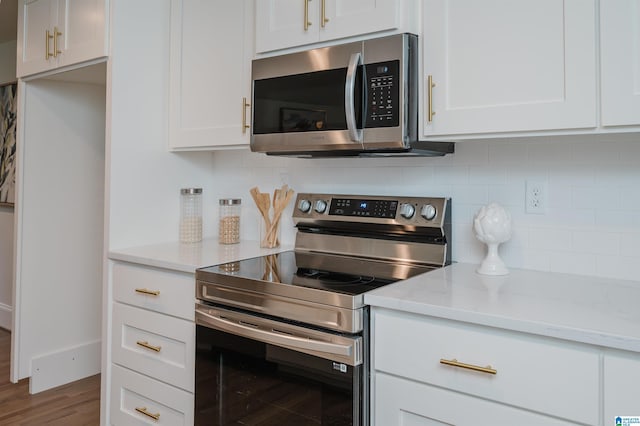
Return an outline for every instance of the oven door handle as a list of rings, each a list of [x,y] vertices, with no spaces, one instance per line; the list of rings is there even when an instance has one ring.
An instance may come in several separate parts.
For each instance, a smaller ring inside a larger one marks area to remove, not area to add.
[[[355,88],[357,69],[357,67],[362,64],[362,57],[360,52],[352,54],[349,61],[345,83],[345,111],[347,127],[351,141],[362,143],[363,135],[363,130],[357,128],[354,103],[356,86]]]
[[[208,314],[196,309],[196,324],[256,340],[266,343],[284,346],[295,349],[318,352],[348,357],[352,356],[353,348],[351,345],[345,345],[337,344],[301,337],[276,332],[241,324]]]

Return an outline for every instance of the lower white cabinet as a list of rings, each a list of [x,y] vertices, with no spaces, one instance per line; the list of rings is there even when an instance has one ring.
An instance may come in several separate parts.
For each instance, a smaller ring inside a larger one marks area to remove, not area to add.
[[[112,369],[111,398],[111,424],[116,425],[146,425],[150,424],[172,426],[193,425],[194,419],[193,394],[183,391],[127,369],[114,365]]]
[[[382,373],[376,372],[375,377],[374,416],[376,425],[413,426],[457,425],[517,425],[521,426],[568,425],[572,423],[508,406],[463,394]]]
[[[108,424],[115,425],[156,424],[161,425],[192,425],[194,416],[195,358],[195,326],[194,319],[195,279],[193,274],[168,270],[125,262],[116,261],[111,264],[110,275],[113,298],[111,302],[111,336],[108,354],[111,366],[109,399],[106,411],[109,417]]]
[[[640,354],[636,353],[620,351],[606,351],[604,357],[604,425],[616,425],[615,419],[620,416],[633,416],[640,417],[640,400],[638,396],[638,387],[640,384]]]
[[[599,424],[600,380],[600,350],[595,347],[452,321],[374,308],[372,318],[373,325],[374,415],[375,425],[389,425],[456,424],[460,425],[489,424],[529,424],[534,425],[579,423],[584,424]]]

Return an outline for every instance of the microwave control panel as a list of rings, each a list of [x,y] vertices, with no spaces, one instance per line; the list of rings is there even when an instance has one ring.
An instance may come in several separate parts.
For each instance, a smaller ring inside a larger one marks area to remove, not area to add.
[[[367,64],[365,65],[366,85],[367,94],[366,99],[367,104],[365,122],[365,128],[388,127],[395,127],[399,126],[399,114],[400,110],[399,99],[400,82],[399,60],[386,62]]]

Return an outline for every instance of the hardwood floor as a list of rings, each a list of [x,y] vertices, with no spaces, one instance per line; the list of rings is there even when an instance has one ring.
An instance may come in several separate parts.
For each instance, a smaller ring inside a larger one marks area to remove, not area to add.
[[[100,374],[78,381],[33,395],[28,394],[28,379],[22,380],[17,384],[10,383],[10,354],[11,336],[8,331],[0,329],[0,426],[9,425],[13,426],[30,425],[89,426],[99,425],[100,409]]]

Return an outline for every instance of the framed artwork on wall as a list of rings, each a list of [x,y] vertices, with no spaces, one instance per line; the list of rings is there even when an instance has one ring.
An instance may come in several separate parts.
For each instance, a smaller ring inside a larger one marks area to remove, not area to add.
[[[0,205],[14,206],[15,198],[16,152],[17,83],[11,83],[0,85]]]

